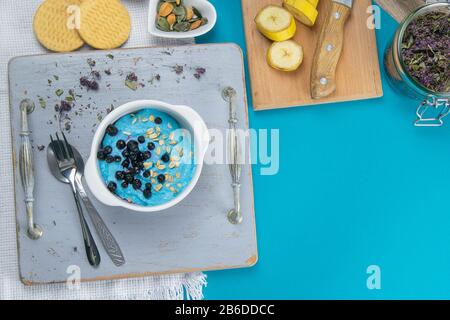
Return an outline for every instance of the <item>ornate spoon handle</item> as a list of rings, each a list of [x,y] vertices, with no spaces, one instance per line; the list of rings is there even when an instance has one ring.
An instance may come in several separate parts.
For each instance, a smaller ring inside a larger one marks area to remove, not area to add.
[[[119,245],[99,214],[98,212],[91,202],[84,189],[81,179],[81,175],[77,174],[75,178],[75,182],[77,191],[92,221],[94,226],[107,253],[113,262],[117,266],[121,266],[125,264],[125,259]]]
[[[34,110],[34,104],[30,99],[25,99],[20,103],[21,117],[21,130],[20,134],[21,138],[21,145],[19,153],[19,167],[22,185],[24,189],[28,227],[28,236],[34,240],[38,239],[42,236],[43,232],[41,227],[34,223],[33,211],[34,201],[34,170],[32,150],[30,139],[30,133],[28,125],[28,114]]]

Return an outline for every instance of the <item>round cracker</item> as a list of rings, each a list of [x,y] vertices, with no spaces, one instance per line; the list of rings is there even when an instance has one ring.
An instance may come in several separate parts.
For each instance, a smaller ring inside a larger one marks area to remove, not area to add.
[[[131,20],[127,9],[117,0],[91,0],[87,1],[84,1],[80,7],[81,11],[81,25],[78,32],[82,39],[91,46],[98,49],[112,49],[120,46],[127,41],[131,30]]]
[[[70,15],[67,10],[70,5],[75,5],[80,6],[82,0],[46,0],[40,5],[35,14],[33,21],[33,29],[38,40],[43,46],[52,51],[59,52],[66,52],[75,50],[81,47],[84,43],[75,28],[71,29],[68,26]]]

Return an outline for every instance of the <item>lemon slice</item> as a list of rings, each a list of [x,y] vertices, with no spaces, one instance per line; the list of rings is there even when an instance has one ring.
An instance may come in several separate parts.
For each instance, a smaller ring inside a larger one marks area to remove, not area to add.
[[[312,4],[306,0],[284,0],[284,7],[292,13],[297,20],[304,24],[308,26],[313,26],[317,20],[318,12]]]
[[[287,40],[291,38],[295,35],[296,29],[296,23],[294,18],[291,13],[287,10],[279,6],[269,5],[261,10],[256,17],[255,21],[257,28],[264,36],[273,41],[283,41]]]
[[[275,69],[288,72],[297,70],[303,62],[303,48],[293,40],[289,40],[281,42],[274,42],[269,49],[267,55],[267,60],[269,65]]]

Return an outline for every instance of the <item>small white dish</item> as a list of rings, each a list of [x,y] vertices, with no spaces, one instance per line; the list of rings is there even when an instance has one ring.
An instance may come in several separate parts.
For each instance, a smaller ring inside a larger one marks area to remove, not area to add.
[[[93,194],[98,200],[106,205],[116,207],[122,207],[133,211],[144,212],[155,212],[170,208],[182,201],[194,188],[200,176],[203,165],[203,160],[209,145],[209,136],[208,129],[204,121],[198,113],[188,106],[174,105],[159,101],[153,100],[137,100],[122,105],[111,112],[106,116],[98,126],[92,142],[91,152],[85,167],[85,179],[89,188]],[[97,153],[104,137],[108,125],[114,123],[123,116],[145,108],[149,108],[156,109],[168,114],[178,120],[183,128],[189,130],[194,139],[194,150],[196,162],[196,166],[194,174],[190,182],[183,191],[170,201],[159,205],[151,206],[142,206],[137,204],[129,203],[115,195],[108,190],[104,181],[101,175],[97,157]]]
[[[217,13],[215,7],[207,0],[184,0],[183,4],[188,7],[194,7],[199,10],[203,17],[208,18],[208,23],[205,25],[193,30],[185,32],[179,32],[173,31],[167,32],[160,30],[156,27],[157,10],[158,4],[161,0],[149,0],[148,30],[151,34],[158,37],[176,39],[194,38],[205,34],[213,28],[217,21]]]

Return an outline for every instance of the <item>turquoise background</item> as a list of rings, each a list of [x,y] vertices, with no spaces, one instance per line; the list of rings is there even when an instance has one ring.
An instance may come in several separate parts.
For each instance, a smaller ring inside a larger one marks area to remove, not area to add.
[[[248,74],[247,81],[250,123],[253,128],[280,128],[280,172],[273,176],[260,176],[260,166],[253,166],[259,259],[255,268],[208,272],[208,286],[205,291],[206,299],[356,299],[450,298],[450,204],[448,200],[450,189],[450,116],[447,124],[440,128],[418,128],[413,126],[417,101],[407,99],[391,91],[382,69],[384,97],[373,100],[260,112],[253,112]],[[212,0],[219,14],[218,23],[211,33],[199,39],[201,43],[216,42],[237,42],[245,50],[245,44],[240,0]],[[376,32],[381,65],[384,50],[395,31],[397,23],[383,11],[381,29]],[[366,284],[368,266],[373,264],[381,266],[381,290],[368,290]]]

